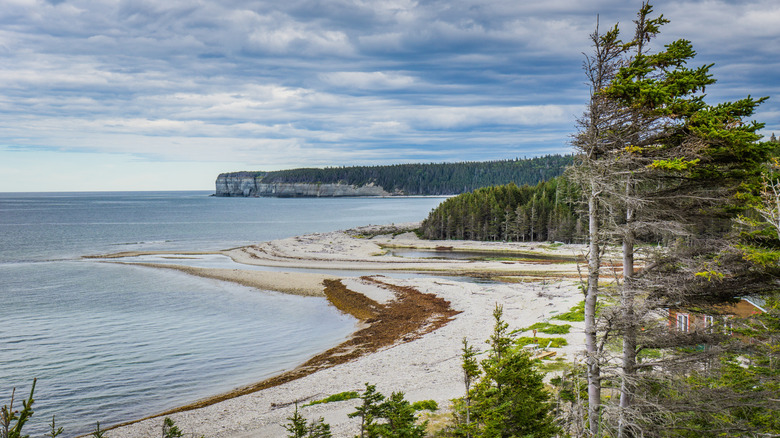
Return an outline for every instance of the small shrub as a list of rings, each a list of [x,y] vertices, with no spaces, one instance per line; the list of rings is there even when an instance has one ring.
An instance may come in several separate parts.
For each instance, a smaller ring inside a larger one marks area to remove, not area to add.
[[[106,435],[106,431],[100,429],[100,423],[96,421],[95,429],[90,435],[91,437],[96,438],[108,438],[108,435]]]
[[[438,410],[438,405],[436,401],[432,400],[423,400],[412,403],[412,409],[415,411],[427,410],[428,411],[434,412]]]
[[[162,431],[162,438],[181,438],[183,435],[181,430],[173,423],[175,422],[168,417],[165,417],[163,422]]]
[[[52,420],[50,426],[50,432],[47,436],[51,438],[55,438],[63,433],[64,430],[63,427],[57,427],[56,424],[55,419],[55,415],[52,415]]]
[[[323,399],[319,400],[312,401],[302,406],[303,407],[333,402],[343,401],[358,398],[361,396],[355,391],[348,391],[335,394],[331,395]]]

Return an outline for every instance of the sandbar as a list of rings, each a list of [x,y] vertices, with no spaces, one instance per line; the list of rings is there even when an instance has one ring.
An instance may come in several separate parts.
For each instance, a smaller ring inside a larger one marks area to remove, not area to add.
[[[253,287],[307,295],[324,295],[341,310],[352,314],[363,322],[350,340],[277,377],[115,428],[109,433],[112,438],[159,436],[163,415],[170,416],[185,433],[212,438],[233,437],[278,437],[286,435],[283,425],[292,413],[294,402],[304,403],[346,391],[361,391],[368,382],[385,394],[401,390],[409,401],[434,399],[445,412],[450,400],[464,393],[460,355],[463,338],[484,351],[493,325],[492,312],[497,304],[503,306],[505,320],[512,330],[525,328],[536,322],[550,321],[555,315],[565,312],[582,300],[579,284],[580,260],[584,249],[581,245],[488,242],[422,241],[402,229],[384,233],[381,227],[367,227],[354,230],[306,235],[222,251],[238,263],[278,267],[332,269],[334,274],[319,274],[233,269],[194,268],[181,265],[153,265],[159,268],[176,269],[194,275],[239,283]],[[548,261],[518,260],[500,257],[484,261],[411,259],[389,255],[387,249],[392,247],[490,251],[498,253],[542,252],[553,257]],[[359,432],[359,422],[348,417],[360,401],[350,400],[300,408],[301,415],[309,419],[324,418],[331,426],[334,438],[353,436]],[[572,323],[573,329],[565,336],[569,345],[556,350],[556,358],[572,361],[583,351],[582,323]],[[499,276],[515,280],[511,282],[460,281],[453,275]],[[431,275],[411,278],[397,278],[380,275],[377,271],[425,272]],[[365,271],[365,276],[344,278],[337,274],[339,269]],[[433,421],[447,416],[440,413]],[[121,262],[122,256],[110,259]]]

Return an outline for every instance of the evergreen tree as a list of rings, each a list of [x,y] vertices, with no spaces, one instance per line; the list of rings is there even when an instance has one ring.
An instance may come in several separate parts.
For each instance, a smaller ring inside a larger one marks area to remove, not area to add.
[[[601,402],[601,368],[603,348],[598,347],[596,309],[599,293],[599,283],[601,263],[601,251],[603,247],[602,214],[605,184],[611,171],[609,158],[623,146],[615,137],[614,133],[619,132],[625,120],[624,113],[619,106],[605,96],[603,91],[613,79],[627,47],[619,38],[619,30],[616,26],[601,34],[598,23],[595,30],[590,36],[594,53],[586,57],[584,67],[590,89],[590,101],[584,114],[577,122],[579,131],[572,143],[578,153],[578,164],[569,170],[570,177],[578,183],[586,200],[588,224],[587,238],[588,244],[588,273],[587,282],[584,286],[585,296],[585,334],[588,392],[588,403],[589,433],[594,436],[598,434]]]
[[[288,438],[329,438],[332,436],[330,430],[330,425],[324,422],[323,417],[309,424],[306,418],[303,417],[299,412],[297,403],[296,401],[293,415],[287,418],[288,422],[284,426],[285,430],[289,433]]]
[[[324,418],[320,417],[320,418],[312,422],[308,427],[308,433],[307,438],[331,438],[332,436],[330,429],[330,425],[324,422]]]
[[[415,423],[417,419],[414,408],[404,397],[403,392],[393,392],[380,407],[380,411],[385,422],[372,425],[371,428],[379,437],[386,438],[424,438],[427,422],[419,425]]]
[[[50,437],[51,438],[55,438],[63,433],[64,431],[63,427],[57,427],[56,424],[55,419],[55,415],[52,415],[52,421],[50,424],[50,431],[46,436]]]
[[[695,55],[690,43],[683,39],[668,44],[663,51],[651,54],[647,45],[666,21],[663,17],[650,18],[652,7],[644,2],[636,21],[637,35],[629,45],[631,55],[600,94],[617,106],[611,110],[619,122],[607,135],[612,152],[591,163],[606,170],[599,181],[597,202],[607,206],[612,216],[603,222],[612,224],[611,233],[623,246],[623,276],[619,289],[620,307],[608,319],[622,336],[621,395],[617,413],[616,436],[623,437],[649,433],[640,424],[655,430],[660,423],[651,410],[664,404],[656,399],[652,400],[656,366],[661,366],[668,379],[675,372],[688,372],[698,356],[692,352],[672,349],[714,342],[716,337],[705,333],[672,335],[654,322],[660,310],[670,307],[702,308],[730,301],[747,289],[760,290],[768,285],[766,277],[751,271],[729,245],[726,236],[740,192],[752,185],[769,150],[756,133],[762,124],[744,121],[763,100],[749,98],[712,106],[705,103],[701,92],[714,82],[709,72],[711,64],[692,69],[685,66]],[[634,265],[635,243],[641,232],[645,239],[677,243],[646,255],[643,269],[637,273]],[[637,363],[638,353],[649,348],[664,348],[667,354],[662,362]],[[713,276],[727,279],[728,286],[711,280]],[[675,359],[687,365],[675,369]]]
[[[9,405],[4,405],[0,410],[0,433],[3,438],[28,438],[30,435],[22,435],[22,429],[26,423],[34,413],[32,406],[34,402],[33,396],[37,379],[34,379],[28,399],[22,401],[23,407],[21,411],[14,410],[14,400],[15,388],[12,392],[11,400]]]
[[[493,333],[487,342],[491,347],[488,357],[480,363],[482,376],[469,392],[472,409],[473,423],[459,424],[455,432],[457,436],[494,437],[520,437],[531,436],[540,438],[557,436],[560,430],[554,421],[550,396],[544,387],[543,375],[536,370],[529,354],[512,347],[513,343],[507,332],[508,326],[502,319],[502,307],[497,305],[493,315],[495,320]],[[464,355],[464,368],[472,369],[472,355]]]
[[[377,419],[382,418],[382,404],[385,398],[382,394],[376,391],[375,385],[366,384],[366,388],[361,397],[362,404],[357,407],[355,412],[348,414],[349,418],[360,417],[361,421],[360,438],[375,438],[379,436],[375,429]]]
[[[307,431],[307,421],[299,412],[297,402],[295,404],[295,409],[293,415],[289,417],[287,417],[288,423],[284,425],[285,430],[289,433],[288,438],[305,438]]]
[[[465,408],[465,421],[461,429],[467,438],[470,438],[473,432],[472,428],[471,413],[471,395],[470,393],[473,381],[480,376],[481,372],[476,358],[477,352],[468,342],[464,336],[463,341],[462,356],[462,367],[464,374],[464,384],[466,392],[464,396]]]
[[[174,421],[167,417],[165,417],[163,422],[162,431],[162,438],[179,438],[183,436],[182,432],[174,423]]]
[[[107,434],[106,436],[107,431],[103,430],[101,430],[99,422],[96,422],[94,431],[90,434],[91,437],[96,438],[107,438]]]

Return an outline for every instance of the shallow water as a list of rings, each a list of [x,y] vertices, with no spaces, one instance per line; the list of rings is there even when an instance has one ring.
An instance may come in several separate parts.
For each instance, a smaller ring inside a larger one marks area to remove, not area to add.
[[[389,254],[394,256],[408,258],[438,259],[449,260],[472,260],[476,261],[503,258],[515,260],[547,261],[550,260],[574,260],[578,257],[545,254],[541,253],[521,252],[495,251],[452,250],[436,249],[396,248],[388,250]]]
[[[68,436],[90,431],[96,420],[106,425],[148,415],[259,380],[299,364],[316,353],[340,342],[353,331],[355,321],[334,309],[322,298],[292,296],[191,276],[178,272],[79,259],[82,255],[130,250],[201,251],[222,249],[270,239],[364,225],[420,221],[441,199],[426,198],[356,199],[245,199],[208,197],[206,192],[160,193],[0,194],[0,349],[0,403],[7,404],[13,387],[17,387],[17,407],[28,392],[32,379],[37,378],[35,414],[25,431],[39,437],[54,414]],[[202,262],[220,264],[227,258],[217,256]]]

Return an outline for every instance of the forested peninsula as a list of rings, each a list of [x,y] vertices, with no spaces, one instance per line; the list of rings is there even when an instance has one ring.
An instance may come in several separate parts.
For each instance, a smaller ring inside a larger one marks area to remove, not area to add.
[[[560,175],[573,163],[573,155],[548,155],[542,157],[478,162],[442,163],[314,168],[303,168],[268,172],[258,171],[245,171],[220,174],[216,181],[216,196],[225,197],[324,197],[347,196],[418,196],[455,195],[472,191],[484,187],[513,183],[517,185],[535,185]]]

